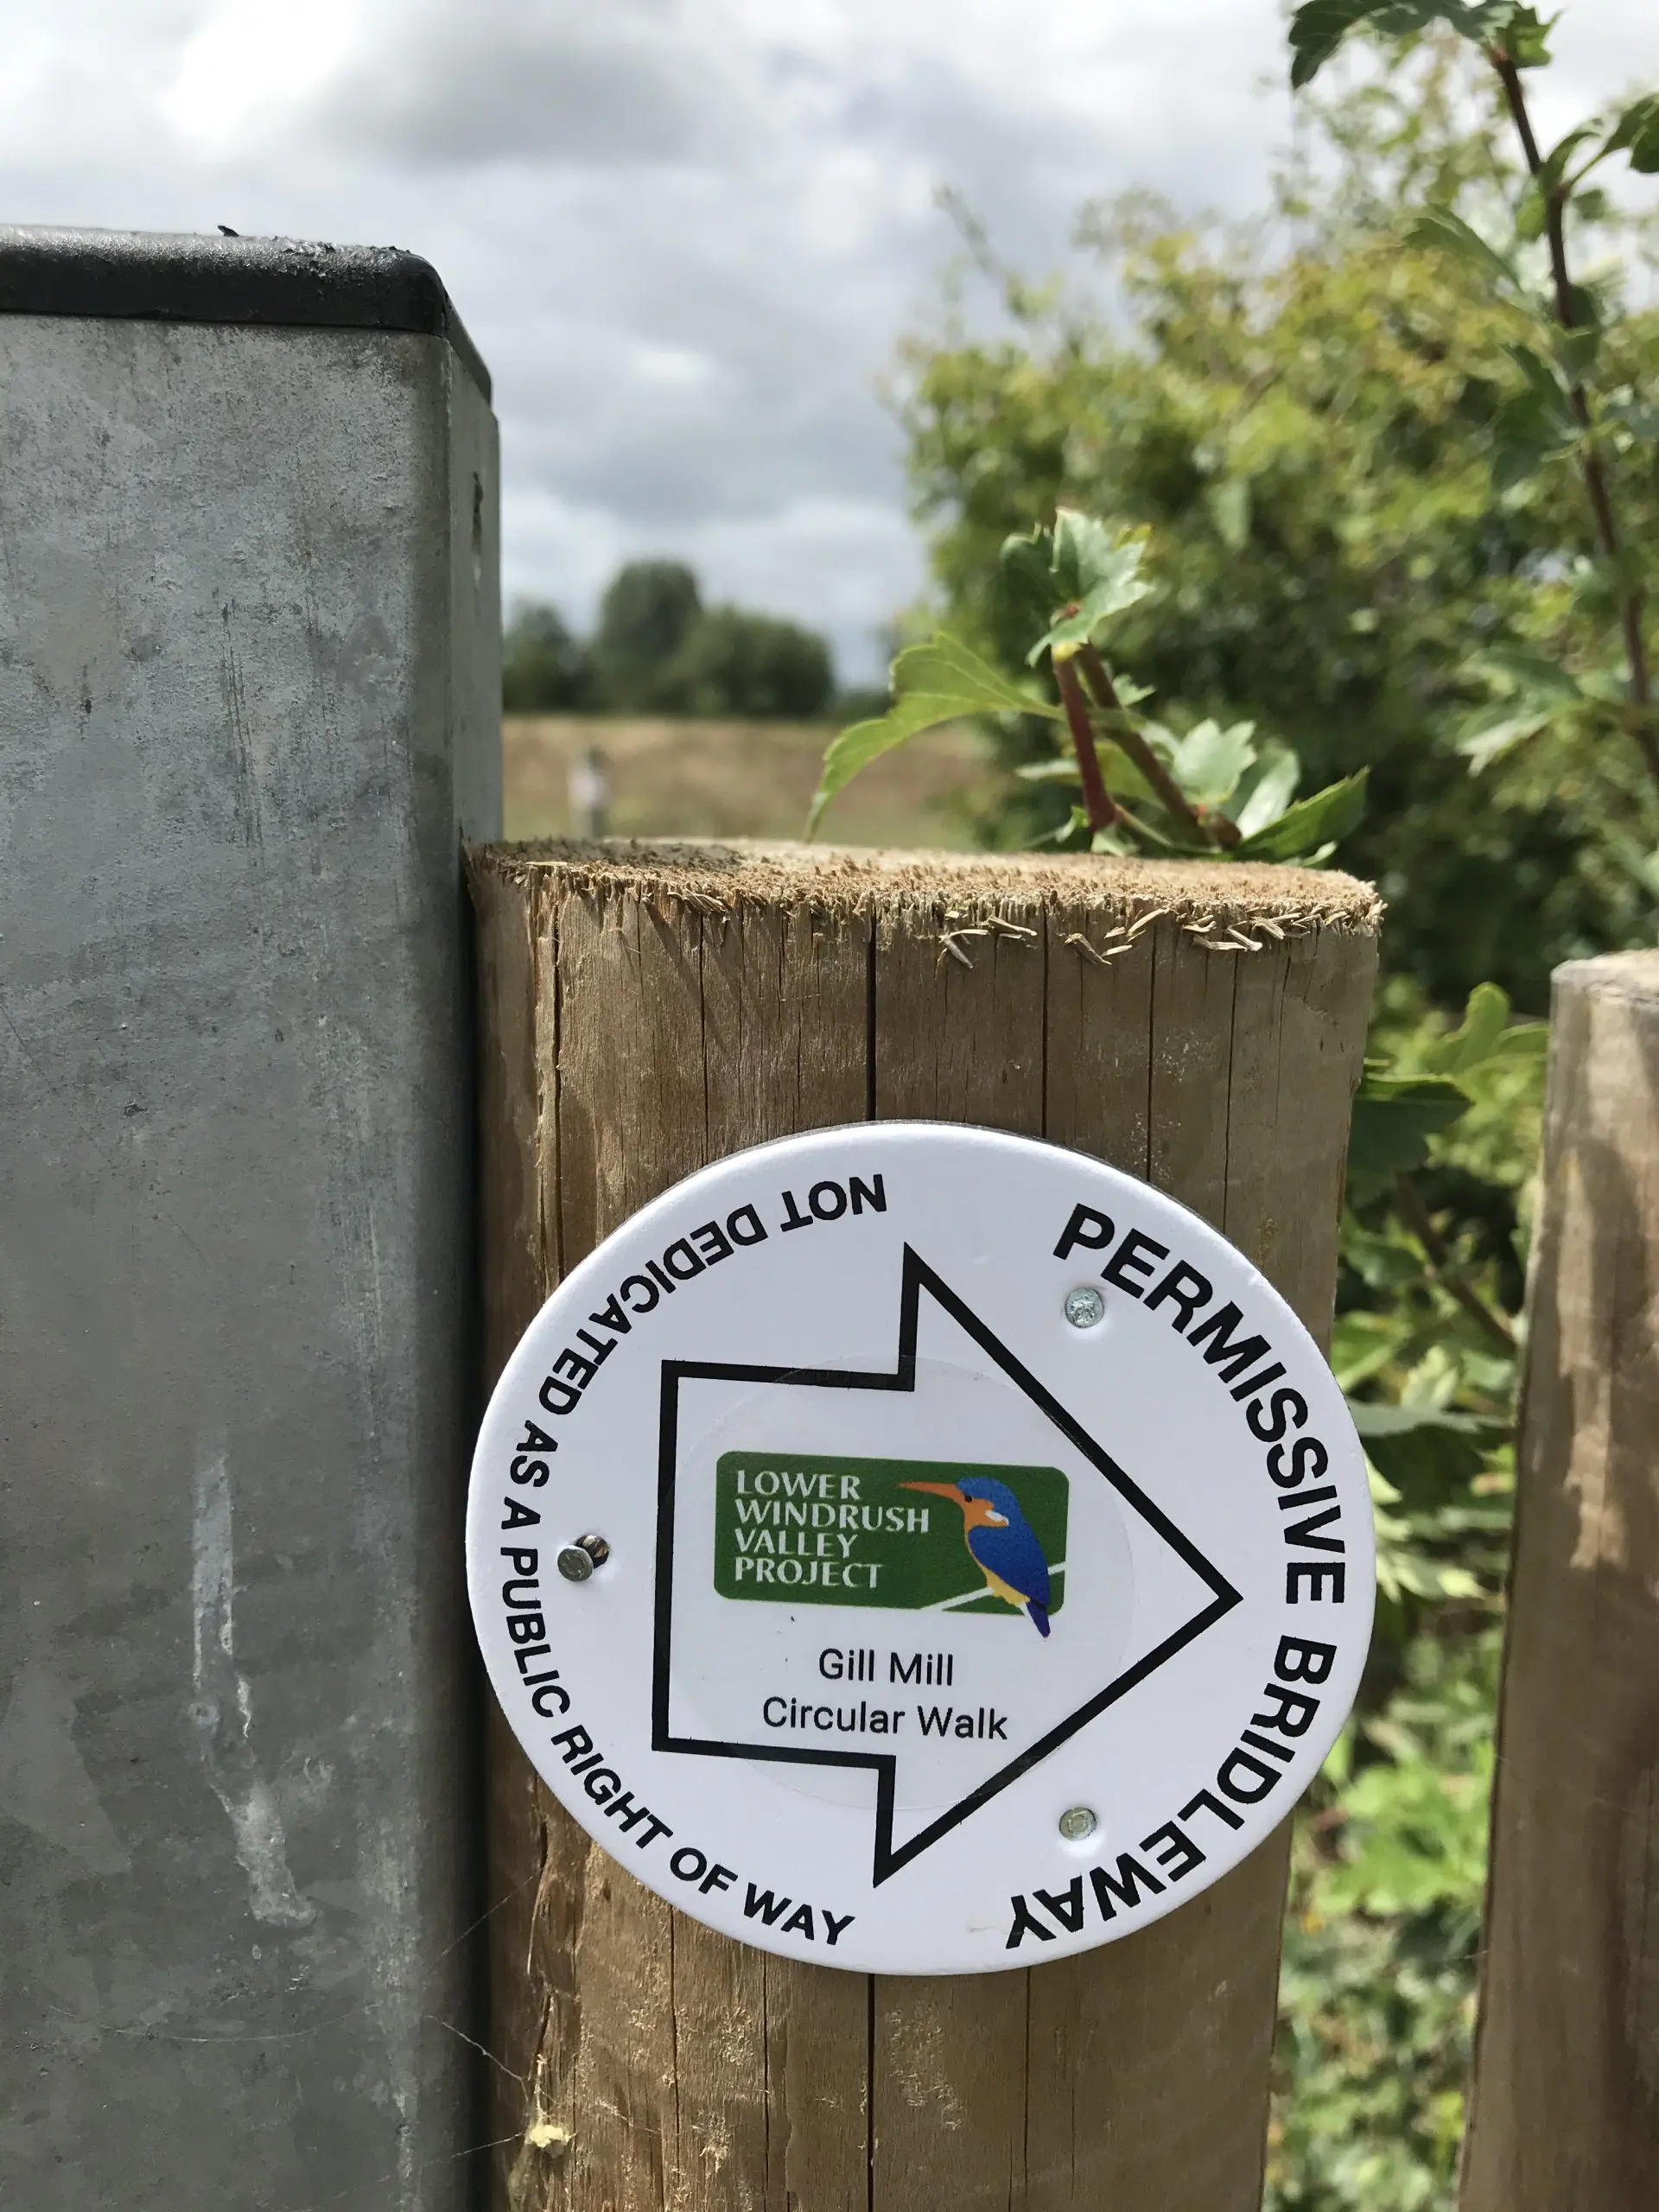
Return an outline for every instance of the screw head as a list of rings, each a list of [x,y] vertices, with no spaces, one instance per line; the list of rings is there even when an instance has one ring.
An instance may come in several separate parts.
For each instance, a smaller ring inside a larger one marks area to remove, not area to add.
[[[557,1570],[563,1578],[575,1584],[586,1581],[610,1556],[610,1547],[603,1537],[589,1533],[561,1548],[556,1555]]]
[[[1065,1300],[1064,1308],[1066,1319],[1075,1328],[1086,1329],[1098,1325],[1105,1315],[1105,1303],[1103,1294],[1092,1286],[1080,1286],[1068,1293]]]
[[[1061,1837],[1069,1841],[1080,1841],[1085,1840],[1094,1833],[1098,1824],[1096,1814],[1090,1808],[1084,1806],[1074,1806],[1065,1811],[1059,1818],[1058,1827]]]

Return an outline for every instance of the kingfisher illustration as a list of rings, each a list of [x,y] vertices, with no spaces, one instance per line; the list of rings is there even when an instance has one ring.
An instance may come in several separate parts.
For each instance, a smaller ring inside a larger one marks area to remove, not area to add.
[[[1046,1555],[1013,1491],[1007,1484],[983,1477],[969,1477],[958,1483],[905,1482],[899,1487],[936,1495],[956,1503],[963,1510],[965,1546],[993,1594],[1026,1611],[1043,1637],[1049,1637],[1050,1572]]]

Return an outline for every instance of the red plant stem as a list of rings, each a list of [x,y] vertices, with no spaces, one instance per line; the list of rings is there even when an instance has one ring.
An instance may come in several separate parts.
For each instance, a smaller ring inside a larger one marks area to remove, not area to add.
[[[1173,779],[1142,734],[1130,724],[1103,658],[1091,644],[1084,644],[1077,652],[1088,687],[1099,707],[1118,717],[1110,734],[1131,760],[1173,817],[1184,823],[1198,842],[1235,846],[1242,841],[1236,825],[1224,816],[1200,815]]]
[[[1118,810],[1106,790],[1101,772],[1088,707],[1071,658],[1057,653],[1053,658],[1054,671],[1079,768],[1086,816],[1091,833],[1109,828],[1118,819]]]
[[[1502,1314],[1491,1308],[1460,1272],[1436,1227],[1412,1175],[1403,1171],[1395,1176],[1395,1209],[1422,1246],[1431,1268],[1441,1286],[1487,1335],[1511,1354],[1517,1348],[1512,1326]]]
[[[1644,594],[1640,586],[1631,582],[1619,592],[1620,615],[1631,707],[1635,711],[1632,730],[1651,778],[1659,784],[1659,734],[1654,725],[1652,690],[1644,637]],[[1581,382],[1570,388],[1570,403],[1586,435],[1580,466],[1600,547],[1609,562],[1619,562],[1622,542],[1602,458],[1594,442],[1594,423],[1588,396]],[[1567,257],[1565,214],[1567,194],[1558,187],[1545,193],[1546,230],[1558,322],[1567,332],[1579,327]],[[1501,45],[1487,48],[1487,57],[1499,79],[1530,175],[1538,180],[1544,165],[1528,108],[1519,67]]]

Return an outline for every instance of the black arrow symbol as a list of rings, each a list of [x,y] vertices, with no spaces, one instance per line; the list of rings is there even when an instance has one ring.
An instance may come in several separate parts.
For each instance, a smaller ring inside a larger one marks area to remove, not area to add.
[[[664,1361],[662,1366],[653,1667],[652,1745],[657,1751],[874,1770],[879,1782],[872,1883],[878,1886],[981,1808],[1195,1640],[1242,1601],[1240,1592],[908,1243],[903,1251],[897,1363],[891,1372],[720,1363]],[[896,1850],[893,1842],[897,1759],[893,1753],[868,1753],[675,1736],[670,1727],[670,1657],[671,1650],[675,1505],[681,1383],[687,1380],[719,1380],[806,1388],[914,1392],[920,1294],[924,1289],[1210,1589],[1212,1598],[1197,1614]]]

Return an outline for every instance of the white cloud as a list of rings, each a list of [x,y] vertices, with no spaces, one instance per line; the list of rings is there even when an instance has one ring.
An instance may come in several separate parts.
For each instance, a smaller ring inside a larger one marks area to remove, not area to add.
[[[1147,183],[1192,208],[1258,204],[1270,152],[1289,128],[1278,0],[1096,0],[1093,7],[1039,10],[1013,0],[12,0],[0,98],[0,197],[13,219],[279,232],[411,245],[437,265],[494,372],[504,434],[508,587],[551,594],[584,620],[616,560],[635,551],[677,551],[701,565],[708,588],[825,622],[855,669],[870,666],[870,636],[918,586],[921,563],[906,521],[899,437],[874,392],[901,330],[926,317],[953,238],[933,204],[940,183],[961,188],[1008,259],[1039,271],[1064,257],[1075,209],[1084,198]],[[1546,130],[1622,88],[1633,62],[1654,62],[1650,0],[1580,0],[1561,22],[1557,83],[1541,103]]]
[[[348,63],[359,42],[362,25],[333,0],[286,0],[279,10],[262,0],[219,0],[191,30],[178,51],[170,81],[156,105],[182,143],[210,156],[229,157],[250,144],[275,141],[325,92]]]
[[[700,0],[471,0],[465,8],[434,0],[381,0],[365,12],[372,30],[321,106],[318,120],[327,132],[354,134],[372,149],[416,166],[529,161],[546,168],[664,168],[684,162],[721,162],[745,109],[740,73],[729,68],[728,42],[710,35],[721,10]]]

